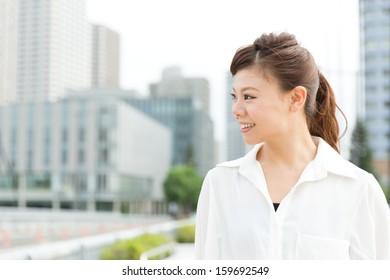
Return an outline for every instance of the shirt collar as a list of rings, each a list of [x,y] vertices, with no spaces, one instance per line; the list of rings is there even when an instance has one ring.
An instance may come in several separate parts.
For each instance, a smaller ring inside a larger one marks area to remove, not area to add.
[[[310,176],[312,180],[320,179],[327,176],[328,173],[330,173],[346,177],[356,178],[356,168],[353,164],[346,160],[338,153],[326,142],[322,138],[313,136],[313,139],[318,148],[315,159],[309,163],[312,167],[310,172]],[[256,157],[257,153],[261,147],[262,143],[255,145],[253,149],[243,157],[236,160],[221,163],[216,166],[225,167],[239,167],[239,171],[243,176],[248,175],[253,176],[253,168],[258,168],[258,163]]]
[[[318,144],[318,149],[317,154],[315,160],[318,160],[323,167],[327,172],[346,177],[357,178],[357,174],[356,173],[357,167],[350,162],[345,159],[337,152],[326,142],[322,138],[318,137],[312,137]]]

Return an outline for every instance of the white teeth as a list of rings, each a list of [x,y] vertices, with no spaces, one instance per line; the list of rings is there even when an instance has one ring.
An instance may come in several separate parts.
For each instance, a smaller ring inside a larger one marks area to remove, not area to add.
[[[255,126],[255,124],[254,123],[248,124],[250,123],[246,124],[242,124],[240,125],[241,129],[247,128]]]

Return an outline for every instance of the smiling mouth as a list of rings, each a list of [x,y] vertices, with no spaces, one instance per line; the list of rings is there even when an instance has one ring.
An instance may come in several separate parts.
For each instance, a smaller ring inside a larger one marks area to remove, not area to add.
[[[243,129],[247,129],[255,126],[255,124],[253,123],[248,123],[244,124],[240,124],[240,128]]]

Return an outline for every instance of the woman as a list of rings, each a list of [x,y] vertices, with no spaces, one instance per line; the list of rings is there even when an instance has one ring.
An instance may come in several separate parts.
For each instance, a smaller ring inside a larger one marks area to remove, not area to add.
[[[372,175],[360,169],[340,156],[338,147],[339,129],[336,117],[336,104],[334,94],[329,84],[319,71],[311,54],[298,44],[294,36],[288,33],[274,34],[263,34],[253,44],[237,50],[231,64],[231,72],[234,79],[232,93],[233,103],[232,112],[240,125],[245,144],[256,145],[247,155],[240,159],[219,164],[208,173],[204,181],[198,203],[196,233],[196,258],[204,259],[390,259],[390,217],[389,208],[381,188]]]

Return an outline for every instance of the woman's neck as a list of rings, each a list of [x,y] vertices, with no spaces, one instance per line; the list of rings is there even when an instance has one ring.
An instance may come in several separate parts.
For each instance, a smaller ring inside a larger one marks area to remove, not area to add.
[[[264,143],[257,156],[260,163],[265,164],[279,165],[290,166],[298,166],[302,165],[305,166],[314,159],[317,152],[317,147],[312,138],[308,132],[303,134],[292,134],[287,137],[280,137],[276,139],[264,142]]]

